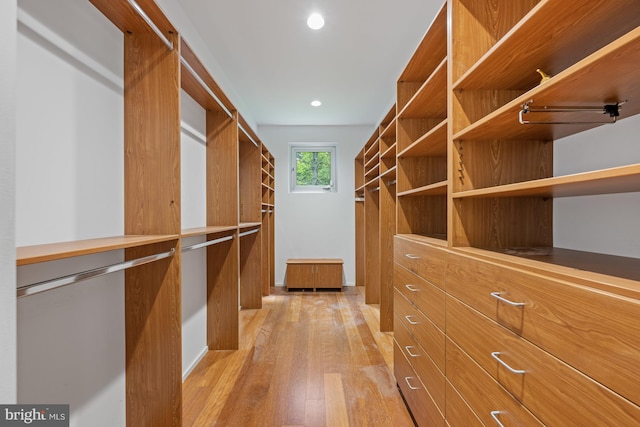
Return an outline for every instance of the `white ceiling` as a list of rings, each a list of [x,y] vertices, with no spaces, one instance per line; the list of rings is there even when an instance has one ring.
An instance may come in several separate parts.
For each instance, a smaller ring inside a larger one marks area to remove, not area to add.
[[[235,91],[258,125],[352,125],[377,124],[393,104],[395,97],[395,82],[444,1],[439,0],[176,0],[180,4],[230,81]],[[307,28],[306,19],[313,11],[322,13],[326,23],[323,29],[316,31]],[[312,99],[319,99],[324,104],[317,108],[309,106]]]

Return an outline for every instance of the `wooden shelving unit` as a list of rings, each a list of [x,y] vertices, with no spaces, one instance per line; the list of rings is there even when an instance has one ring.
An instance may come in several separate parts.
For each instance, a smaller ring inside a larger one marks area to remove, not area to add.
[[[640,333],[633,321],[640,313],[640,260],[633,258],[554,247],[553,218],[554,198],[640,192],[640,165],[635,162],[563,175],[554,173],[554,141],[614,122],[609,113],[619,103],[619,121],[640,113],[640,78],[636,64],[640,63],[640,10],[632,0],[612,4],[596,0],[572,4],[550,0],[527,0],[497,3],[490,0],[449,0],[432,24],[397,84],[397,234],[395,242],[395,300],[396,379],[419,425],[466,425],[474,419],[478,424],[633,424],[640,414],[640,397],[633,387],[639,377],[631,361],[640,358],[640,345],[628,339]],[[537,68],[552,76],[542,83]]]
[[[397,97],[399,108],[397,123],[397,193],[397,234],[420,234],[434,236],[447,236],[447,204],[446,197],[447,175],[447,50],[446,46],[447,32],[446,20],[447,10],[445,5],[437,15],[405,69],[400,76],[397,83]]]
[[[126,376],[126,420],[127,426],[182,426],[182,303],[182,238],[205,236],[205,242],[184,249],[195,250],[206,246],[207,306],[207,344],[210,350],[235,350],[239,343],[238,309],[241,303],[244,308],[260,308],[262,292],[273,283],[275,159],[242,117],[177,30],[153,1],[139,1],[140,11],[126,1],[89,0],[93,5],[123,33],[124,55],[124,235],[16,248],[17,267],[124,249],[125,322]],[[181,229],[180,122],[180,88],[206,110],[206,225],[197,228]],[[106,266],[99,274],[108,274],[111,266]],[[147,20],[153,21],[156,29],[151,29]],[[144,265],[130,264],[143,259]]]

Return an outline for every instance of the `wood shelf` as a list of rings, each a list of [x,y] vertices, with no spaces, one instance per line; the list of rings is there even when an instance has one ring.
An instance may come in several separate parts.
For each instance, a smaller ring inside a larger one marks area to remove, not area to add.
[[[447,194],[448,183],[449,182],[445,181],[440,182],[401,192],[398,193],[398,197],[407,197],[430,196],[442,196]]]
[[[637,65],[640,61],[640,27],[639,27],[560,73],[544,84],[534,88],[452,136],[454,140],[527,139],[536,139],[547,140],[558,139],[602,125],[600,124],[558,125],[518,125],[518,114],[524,104],[533,99],[535,107],[552,106],[556,107],[571,106],[596,106],[630,100],[621,107],[621,118],[631,116],[640,113],[640,86],[638,82]],[[551,119],[558,120],[558,114],[546,114]],[[577,119],[585,119],[582,113]]]
[[[379,178],[382,179],[395,179],[397,175],[397,166],[393,166],[395,167],[390,168],[381,174]]]
[[[597,1],[574,3],[544,0],[539,3],[453,85],[453,89],[529,89],[538,84],[540,77],[535,70],[539,68],[551,75],[556,75],[571,65],[636,27],[640,24],[640,8],[631,0],[608,3],[604,10]],[[566,25],[570,22],[575,25]]]
[[[520,197],[565,197],[632,192],[640,192],[640,164],[631,165],[563,176],[542,179],[474,190],[453,193],[452,198]]]
[[[116,250],[144,246],[152,244],[176,240],[181,236],[177,235],[127,235],[125,236],[120,236],[82,240],[39,245],[25,246],[16,248],[16,265],[19,266],[51,261]]]
[[[409,157],[443,156],[446,156],[447,152],[447,127],[448,121],[445,119],[414,142],[398,154],[398,158]]]
[[[394,116],[390,123],[382,130],[380,134],[380,138],[394,138],[396,135],[396,117]]]
[[[382,159],[395,158],[396,156],[396,151],[397,143],[393,143],[385,152],[380,155],[381,160]]]
[[[367,160],[364,166],[366,171],[367,170],[370,169],[372,165],[379,161],[379,157],[377,152],[376,154],[373,158],[372,156],[368,161]]]
[[[245,222],[239,224],[238,228],[241,229],[253,228],[261,226],[262,223],[260,222]]]
[[[442,118],[446,117],[447,105],[447,59],[445,58],[413,97],[400,112],[397,117],[400,119],[427,118]]]
[[[238,226],[233,226],[210,226],[194,228],[187,229],[183,229],[181,233],[181,237],[185,238],[186,237],[192,237],[204,235],[213,234],[224,232],[233,231],[237,230]]]
[[[445,248],[447,247],[447,234],[430,234],[426,235],[418,234],[397,234],[397,236],[404,238],[410,239],[418,242],[425,243],[432,245],[439,246]]]

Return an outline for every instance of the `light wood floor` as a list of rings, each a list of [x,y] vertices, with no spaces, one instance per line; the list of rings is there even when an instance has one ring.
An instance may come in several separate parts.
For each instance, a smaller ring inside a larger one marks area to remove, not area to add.
[[[345,288],[345,292],[289,293],[276,287],[273,295],[263,298],[262,310],[244,310],[240,312],[240,350],[209,352],[186,380],[183,387],[183,417],[185,426],[231,426],[235,427],[272,426],[330,426],[389,426],[398,427],[414,425],[398,392],[392,372],[393,345],[391,334],[378,332],[378,309],[364,304],[361,288]]]

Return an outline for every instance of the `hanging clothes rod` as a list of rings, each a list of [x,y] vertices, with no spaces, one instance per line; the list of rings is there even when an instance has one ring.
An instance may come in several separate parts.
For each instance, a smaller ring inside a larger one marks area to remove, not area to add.
[[[363,202],[365,201],[364,197],[360,198],[355,198],[355,202]]]
[[[186,60],[181,56],[180,61],[185,67],[205,90],[223,110],[230,118],[233,118],[233,115],[222,102],[213,92]]]
[[[239,232],[239,237],[245,237],[245,236],[253,234],[258,232],[260,230],[257,228],[246,232],[240,233]]]
[[[259,148],[259,145],[250,135],[244,128],[241,124],[238,124],[239,129],[241,129],[252,143],[258,148]]]
[[[220,243],[234,239],[234,235],[224,237],[208,241],[198,244],[196,244],[182,248],[182,253],[183,253],[195,250],[206,247],[212,245]]]
[[[379,186],[374,188],[370,191],[372,192],[376,192],[380,190],[380,187]]]
[[[397,179],[396,181],[395,179],[393,180],[388,181],[388,185],[395,185],[397,183]]]
[[[619,111],[622,105],[628,101],[624,101],[614,104],[608,104],[601,106],[581,106],[555,107],[551,106],[537,107],[531,107],[532,100],[531,100],[522,105],[522,108],[519,112],[519,120],[520,124],[592,124],[611,124],[616,123],[617,119],[620,115]],[[606,114],[612,119],[608,121],[530,121],[524,119],[524,114],[531,113],[552,113],[555,112],[560,112],[593,113]]]
[[[157,35],[170,50],[173,50],[174,48],[173,42],[168,39],[155,24],[144,11],[136,2],[135,0],[128,0],[128,2],[134,9],[138,14]]]
[[[64,286],[72,284],[89,279],[94,278],[133,267],[171,257],[175,254],[175,248],[172,248],[170,251],[123,262],[78,273],[54,279],[23,286],[17,288],[17,296],[18,298],[27,296]]]

